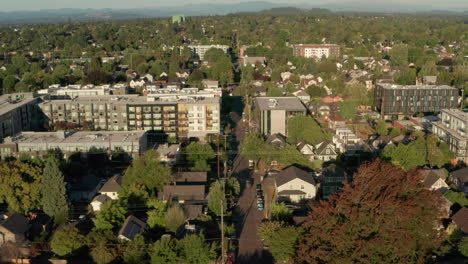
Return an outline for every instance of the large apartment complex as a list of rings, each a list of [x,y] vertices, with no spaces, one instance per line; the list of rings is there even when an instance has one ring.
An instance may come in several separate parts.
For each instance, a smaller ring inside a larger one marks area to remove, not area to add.
[[[224,52],[227,53],[229,49],[229,46],[225,45],[189,45],[188,48],[190,48],[195,56],[202,60],[204,59],[205,52],[212,48],[220,49]]]
[[[468,113],[457,109],[443,109],[441,112],[441,121],[435,122],[432,123],[433,127],[433,133],[435,134],[443,140],[449,145],[451,150],[455,153],[458,159],[468,163]]]
[[[279,133],[283,135],[287,136],[287,125],[288,119],[292,116],[299,114],[306,115],[307,109],[297,97],[257,97],[256,100],[256,110],[259,115],[260,129],[261,133],[266,135]]]
[[[84,154],[91,152],[98,152],[103,151],[109,154],[116,152],[122,151],[134,157],[138,156],[146,151],[148,147],[146,131],[82,131],[72,132],[58,131],[56,132],[22,132],[12,137],[8,137],[4,139],[4,143],[0,145],[0,156],[3,158],[10,156],[16,156],[22,153],[26,153],[33,156],[46,154],[49,150],[60,150],[66,157],[70,154],[80,152]]]
[[[87,85],[73,85],[61,86],[57,84],[56,85],[52,85],[47,89],[38,90],[38,94],[47,95],[51,95],[63,97],[67,97],[71,98],[79,96],[90,96],[113,95],[123,95],[127,93],[128,86],[125,84],[107,85],[95,86],[91,84]]]
[[[457,108],[459,93],[458,89],[445,85],[400,85],[381,83],[376,85],[375,91],[374,102],[377,109],[381,112],[381,116],[385,118],[392,116],[400,116],[423,112],[440,112],[441,109],[450,108]]]
[[[203,98],[180,98],[172,97],[162,98],[131,95],[124,96],[110,96],[78,97],[74,99],[60,100],[47,100],[38,104],[50,124],[61,122],[73,123],[79,125],[86,123],[96,129],[116,131],[122,130],[127,131],[135,130],[154,131],[160,132],[171,136],[204,138],[207,134],[218,134],[220,130],[220,97]]]
[[[0,140],[8,136],[12,136],[22,131],[35,130],[39,126],[41,117],[40,116],[40,112],[37,107],[37,102],[41,99],[34,97],[32,93],[24,93],[22,94],[7,94],[0,96]]]
[[[323,56],[327,57],[325,58],[332,57],[339,57],[340,55],[340,46],[335,44],[294,44],[296,45],[292,45],[293,49],[293,55],[308,58],[322,59]]]

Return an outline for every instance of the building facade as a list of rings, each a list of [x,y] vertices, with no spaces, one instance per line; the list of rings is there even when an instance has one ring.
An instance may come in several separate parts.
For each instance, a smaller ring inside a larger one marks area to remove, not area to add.
[[[7,94],[0,96],[0,140],[6,137],[14,135],[22,131],[31,131],[37,129],[41,123],[37,120],[41,120],[41,111],[38,109],[37,104],[41,99],[37,97],[34,97],[32,93],[26,93],[24,94]]]
[[[218,134],[220,130],[220,97],[204,98],[191,98],[163,97],[163,98],[126,95],[128,96],[108,96],[80,97],[70,100],[52,100],[41,102],[39,105],[47,119],[47,122],[51,125],[58,122],[71,123],[81,126],[88,126],[92,129],[98,129],[114,131],[123,131],[140,130],[161,132],[169,136],[188,137],[198,137],[202,139],[208,134]]]
[[[52,150],[60,150],[66,158],[71,154],[80,152],[85,154],[91,151],[102,151],[110,154],[116,152],[124,152],[134,157],[138,156],[146,151],[148,147],[147,138],[147,134],[143,131],[84,131],[72,132],[58,131],[56,132],[22,132],[12,137],[5,138],[4,143],[0,145],[0,154],[2,158],[12,156],[16,156],[22,153],[28,154],[32,156],[39,156],[45,154]]]
[[[227,53],[229,50],[229,46],[225,45],[189,45],[188,48],[192,50],[193,54],[201,60],[203,60],[206,52],[207,51],[212,48],[220,49],[225,53]]]
[[[335,44],[295,44],[297,45],[292,45],[293,49],[293,55],[308,58],[322,59],[322,57],[327,57],[325,58],[334,57],[339,57],[340,55],[340,46]]]
[[[299,114],[306,115],[307,109],[297,97],[257,97],[255,104],[256,109],[259,118],[260,132],[265,135],[278,133],[287,136],[287,123],[289,118]]]
[[[440,112],[441,109],[452,108],[457,108],[459,95],[458,89],[445,85],[400,85],[381,83],[376,85],[374,97],[374,101],[376,108],[380,111],[383,118],[390,119],[386,117],[396,116],[413,115],[411,114],[426,112]]]
[[[127,94],[128,86],[125,84],[107,85],[95,86],[91,84],[87,85],[67,85],[69,86],[52,85],[47,89],[38,90],[38,94],[55,96],[63,98],[72,98],[80,96],[91,96],[114,95],[122,95]]]
[[[434,122],[432,123],[433,127],[433,133],[443,140],[448,144],[450,148],[456,155],[458,160],[465,161],[463,162],[468,163],[468,113],[462,111],[458,109],[443,109],[440,116],[442,121]]]

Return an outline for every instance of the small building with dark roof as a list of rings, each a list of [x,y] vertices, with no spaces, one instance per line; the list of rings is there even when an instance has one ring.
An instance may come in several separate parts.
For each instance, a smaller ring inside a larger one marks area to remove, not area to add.
[[[447,191],[449,188],[444,179],[446,178],[445,175],[444,171],[441,169],[424,169],[419,171],[420,176],[421,175],[424,187],[429,190],[439,190],[443,192]]]
[[[112,199],[108,196],[103,194],[97,195],[99,196],[94,197],[90,204],[94,212],[96,212],[100,211],[102,205],[106,202]]]
[[[7,242],[20,243],[24,242],[27,239],[25,234],[28,230],[30,228],[29,221],[26,217],[18,213],[14,213],[10,215],[4,215],[4,220],[0,224],[0,246]]]
[[[147,227],[146,223],[137,218],[132,215],[131,215],[129,216],[128,216],[120,229],[118,233],[118,238],[120,239],[129,240],[133,240],[138,234],[142,234],[147,228]]]
[[[287,146],[287,144],[286,137],[283,135],[279,133],[275,133],[277,134],[268,135],[267,139],[266,140],[266,144],[273,145],[280,148]]]
[[[185,203],[185,201],[197,201],[201,202],[205,200],[206,197],[205,192],[205,185],[165,185],[162,190],[159,194],[159,199],[165,201],[176,201],[180,203]]]
[[[114,200],[118,199],[118,192],[122,187],[122,180],[123,176],[121,175],[115,175],[112,177],[106,182],[104,184],[99,191],[100,194],[105,195]]]
[[[277,193],[279,197],[294,202],[298,202],[304,199],[315,199],[317,191],[317,186],[316,182],[311,173],[308,172],[295,166],[290,166],[276,175],[275,181],[276,189]]]
[[[450,173],[451,177],[450,177],[452,184],[456,185],[458,190],[465,193],[466,194],[468,194],[468,167],[466,167],[452,172]]]
[[[207,183],[208,177],[207,172],[176,172],[174,176],[174,180],[176,185],[206,185]]]
[[[463,207],[456,213],[451,217],[452,220],[457,226],[465,235],[468,234],[468,208]]]

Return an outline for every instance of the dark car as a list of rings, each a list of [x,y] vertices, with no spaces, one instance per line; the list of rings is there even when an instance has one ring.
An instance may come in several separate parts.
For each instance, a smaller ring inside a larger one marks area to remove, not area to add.
[[[262,189],[262,185],[261,184],[257,184],[256,187],[256,189],[257,191]]]

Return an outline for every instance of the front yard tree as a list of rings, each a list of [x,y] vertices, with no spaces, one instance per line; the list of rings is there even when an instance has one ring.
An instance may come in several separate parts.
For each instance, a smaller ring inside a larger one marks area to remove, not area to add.
[[[262,150],[264,145],[264,140],[261,135],[257,134],[247,134],[242,143],[240,149],[241,155],[244,157],[255,161],[256,165],[261,158],[262,158],[263,154]]]
[[[439,247],[444,239],[444,234],[438,231],[435,226],[441,213],[441,206],[442,198],[440,193],[424,189],[420,176],[416,171],[406,172],[393,166],[386,162],[379,160],[361,166],[356,174],[352,183],[345,184],[340,193],[330,197],[328,201],[312,205],[312,212],[304,226],[307,230],[300,243],[297,253],[297,261],[301,263],[349,263],[353,262],[368,263],[424,263],[432,256],[431,252]]]
[[[299,141],[304,140],[314,145],[325,139],[324,135],[316,121],[310,116],[297,115],[292,117],[288,119],[287,129],[288,133],[288,137],[287,139],[289,143],[294,144],[298,143]]]
[[[226,212],[226,209],[227,205],[223,190],[223,184],[225,184],[223,180],[218,180],[211,184],[209,194],[208,206],[209,210],[215,214],[215,215],[220,216]],[[221,205],[223,206],[223,210],[221,212]]]
[[[211,263],[215,260],[216,256],[214,245],[206,243],[205,238],[201,235],[187,235],[181,240],[179,242],[181,258],[182,258],[182,263],[205,264]]]
[[[59,161],[55,158],[51,156],[45,162],[45,166],[43,171],[42,180],[43,186],[47,186],[42,191],[42,199],[43,209],[46,214],[54,218],[55,223],[59,224],[65,222],[68,217],[68,212],[69,210],[67,202],[66,191],[66,187],[64,181],[64,177],[60,169],[59,165]]]
[[[86,238],[82,235],[76,227],[66,227],[62,229],[57,231],[56,231],[52,239],[51,244],[52,251],[61,256],[71,255],[77,250],[84,246],[86,242]]]
[[[210,145],[206,144],[196,143],[198,142],[192,142],[191,144],[187,146],[186,150],[187,158],[192,167],[192,171],[209,171],[210,167],[208,163],[208,160],[212,159],[216,156],[215,153]]]
[[[165,220],[165,225],[168,230],[174,233],[178,230],[177,229],[185,223],[187,218],[183,209],[176,203],[171,206],[167,211],[164,218]]]
[[[160,240],[156,241],[150,249],[151,264],[158,264],[162,263],[171,264],[175,264],[179,263],[179,248],[177,244],[177,240],[170,237],[162,237]]]
[[[101,230],[112,229],[115,227],[119,226],[124,222],[127,211],[121,201],[117,200],[110,200],[101,205],[101,209],[97,215],[93,220],[96,230]]]

